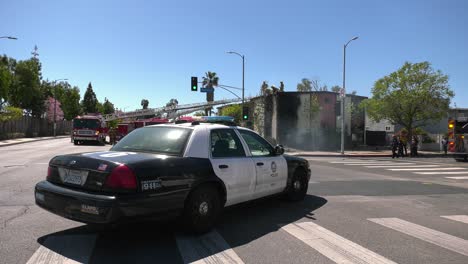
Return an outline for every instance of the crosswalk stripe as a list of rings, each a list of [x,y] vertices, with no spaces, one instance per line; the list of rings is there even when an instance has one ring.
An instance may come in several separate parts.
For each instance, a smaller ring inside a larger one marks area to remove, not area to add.
[[[386,161],[370,160],[345,160],[343,161],[330,161],[328,162],[333,164],[348,163],[365,163],[382,162],[388,163],[391,161]]]
[[[464,179],[468,179],[468,176],[454,176],[450,177],[445,177],[443,178],[454,179],[460,180]]]
[[[468,171],[459,171],[453,172],[440,171],[436,172],[412,172],[416,174],[427,175],[441,175],[439,174],[449,175],[464,174],[468,175]]]
[[[447,216],[441,216],[441,217],[455,221],[461,222],[467,224],[468,224],[468,215],[451,215]]]
[[[437,168],[403,168],[391,169],[387,169],[385,170],[396,171],[429,171],[446,170],[466,170],[466,168],[456,167],[448,167],[442,168],[444,167],[441,167]]]
[[[205,263],[244,263],[234,251],[230,247],[218,232],[212,231],[208,233],[200,236],[185,236],[177,235],[176,239],[179,250],[183,259],[184,263],[196,263],[200,264]]]
[[[412,168],[421,168],[436,167],[440,167],[440,165],[410,165],[415,163],[400,163],[402,164],[388,165],[379,165],[373,166],[375,165],[367,166],[364,167],[368,168],[390,168],[395,167]],[[404,166],[399,166],[403,164]]]
[[[394,163],[350,163],[348,164],[344,164],[342,165],[355,166],[363,166],[380,165],[389,165]],[[402,164],[394,164],[395,166],[399,166],[408,164],[408,163],[404,163]],[[411,163],[409,163],[409,164],[413,164]]]
[[[286,225],[282,229],[303,242],[319,252],[336,263],[345,263],[350,264],[354,263],[385,264],[394,262],[363,247],[320,226],[311,222],[304,222],[302,223],[294,223]]]
[[[28,261],[27,264],[49,263],[53,264],[56,263],[65,264],[88,263],[90,259],[96,240],[96,235],[65,235],[63,236],[51,236],[47,237],[43,244],[35,252]]]
[[[422,226],[397,218],[369,218],[368,220],[381,225],[403,233],[408,235],[439,246],[466,256],[468,256],[468,240],[467,240],[444,233]]]

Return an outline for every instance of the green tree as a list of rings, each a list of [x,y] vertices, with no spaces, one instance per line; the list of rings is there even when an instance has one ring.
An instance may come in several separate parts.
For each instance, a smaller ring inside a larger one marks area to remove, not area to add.
[[[5,55],[4,55],[0,57],[0,110],[3,109],[4,104],[6,104],[8,100],[9,96],[9,92],[13,83],[14,79],[14,71],[16,63],[15,59],[10,58]]]
[[[10,106],[6,106],[0,113],[0,122],[4,122],[9,121],[20,119],[22,116],[22,109]]]
[[[115,112],[114,104],[110,102],[106,97],[103,104],[103,112],[101,113],[106,114],[111,114]]]
[[[363,101],[361,106],[365,107],[370,117],[377,121],[384,119],[388,120],[394,124],[398,124],[405,128],[409,133],[409,138],[412,138],[413,129],[426,125],[431,121],[436,121],[446,116],[449,109],[450,102],[454,95],[448,84],[448,76],[443,74],[440,70],[434,71],[429,62],[415,63],[406,62],[400,69],[376,81],[372,90],[372,98]]]
[[[71,120],[77,116],[81,114],[80,97],[80,92],[79,88],[75,86],[75,87],[69,89],[65,89],[63,98],[61,99],[62,105],[62,109],[64,113],[64,118],[67,120]]]
[[[341,87],[337,85],[331,87],[331,91],[336,93],[340,93],[341,89]]]
[[[149,104],[149,101],[146,99],[142,99],[141,102],[142,109],[147,109]]]
[[[46,98],[41,89],[41,64],[37,58],[33,58],[24,61],[20,61],[16,64],[13,82],[9,90],[9,104],[16,107],[24,109],[28,114],[39,118],[45,110],[45,104],[44,102]]]
[[[81,102],[84,114],[85,113],[97,113],[99,109],[98,108],[98,101],[96,95],[93,90],[91,82],[90,82],[84,95],[82,102]]]
[[[305,78],[303,78],[300,83],[297,84],[297,91],[302,92],[308,92],[312,91],[312,83],[309,79]]]
[[[195,116],[205,116],[205,113],[203,111],[199,111],[197,112],[196,112],[192,115]]]
[[[220,115],[234,117],[234,121],[237,123],[239,123],[241,121],[242,117],[242,108],[241,104],[232,104],[234,105],[229,105],[224,107],[221,112]]]
[[[207,71],[204,76],[202,82],[203,87],[212,88],[217,87],[219,82],[219,78],[215,72],[213,72]],[[211,102],[214,101],[214,91],[211,93],[206,93],[206,98],[207,102]],[[206,115],[211,115],[212,108],[207,108],[205,111]]]

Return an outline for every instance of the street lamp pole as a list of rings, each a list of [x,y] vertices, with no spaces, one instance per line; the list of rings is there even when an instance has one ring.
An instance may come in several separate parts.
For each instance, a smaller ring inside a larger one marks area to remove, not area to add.
[[[354,40],[358,39],[357,35],[356,37],[354,37],[345,44],[343,48],[343,85],[342,89],[341,108],[341,154],[344,155],[344,151],[345,131],[345,119],[344,115],[345,111],[344,112],[346,93],[345,84],[345,80],[346,72],[345,74],[346,68],[346,48],[349,43]]]
[[[238,53],[233,51],[229,51],[228,54],[235,54],[241,57],[242,59],[242,108],[244,105],[244,101],[245,81],[245,59],[244,55],[242,55]]]
[[[58,79],[53,81],[54,85],[54,114],[53,121],[54,119],[53,128],[53,136],[56,137],[56,100],[57,102],[56,93],[56,88],[55,83],[58,81],[65,81],[69,80],[65,78],[63,79]]]
[[[16,37],[8,36],[1,36],[0,39],[3,38],[4,38],[12,40],[17,40],[17,38]]]

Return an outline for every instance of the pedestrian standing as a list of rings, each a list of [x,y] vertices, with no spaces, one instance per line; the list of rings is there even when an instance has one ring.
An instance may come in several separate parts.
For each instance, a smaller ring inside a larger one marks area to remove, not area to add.
[[[411,156],[413,157],[417,157],[418,155],[417,150],[418,152],[418,145],[419,141],[417,137],[418,136],[413,136],[413,137],[411,145]]]
[[[400,157],[404,157],[403,149],[403,145],[402,138],[400,135],[398,138],[398,156]]]
[[[445,155],[447,155],[448,145],[448,141],[446,137],[445,136],[442,140],[442,144],[443,150]]]
[[[401,141],[404,153],[404,156],[408,156],[407,151],[407,137],[408,136],[404,135],[400,137],[400,141]]]
[[[398,147],[398,140],[396,136],[394,135],[392,139],[391,147],[392,151],[392,158],[398,157],[397,151]]]

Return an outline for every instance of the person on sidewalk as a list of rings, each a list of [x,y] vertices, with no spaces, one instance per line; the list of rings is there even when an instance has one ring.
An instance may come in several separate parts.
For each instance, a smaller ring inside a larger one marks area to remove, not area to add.
[[[413,137],[411,145],[411,156],[413,157],[417,157],[418,155],[417,150],[418,152],[418,145],[419,141],[417,137],[418,136],[413,136]]]
[[[407,135],[403,135],[400,138],[401,143],[402,141],[402,145],[405,158],[406,157],[408,156],[407,149],[407,141],[408,143]]]
[[[404,148],[403,141],[402,142],[402,137],[400,136],[398,136],[398,156],[400,157],[404,157],[404,151],[403,153]]]
[[[442,140],[442,144],[443,150],[445,155],[447,155],[448,145],[448,141],[446,137],[445,136]]]
[[[398,146],[399,144],[398,139],[396,135],[394,135],[392,139],[391,147],[392,151],[392,158],[393,158],[397,157],[398,159],[398,152],[397,154]]]

